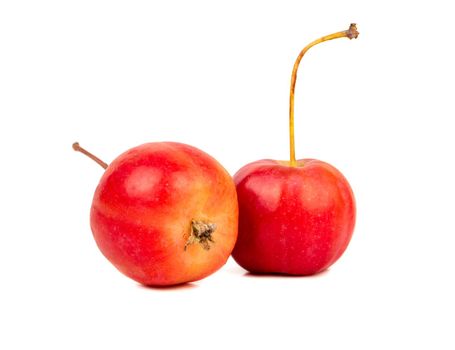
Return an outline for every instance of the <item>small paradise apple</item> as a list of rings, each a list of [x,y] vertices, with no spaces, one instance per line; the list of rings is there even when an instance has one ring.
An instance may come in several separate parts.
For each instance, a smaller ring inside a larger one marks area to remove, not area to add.
[[[292,73],[290,95],[290,161],[262,160],[251,163],[240,169],[234,176],[239,202],[239,235],[232,256],[245,269],[255,273],[276,273],[296,275],[310,275],[323,271],[339,259],[349,244],[354,229],[356,210],[354,195],[346,178],[334,167],[327,163],[313,159],[296,160],[294,141],[294,93],[298,66],[304,54],[315,45],[328,40],[346,37],[350,39],[357,38],[358,34],[355,24],[351,24],[348,30],[328,35],[312,42],[301,51],[295,63]]]
[[[185,144],[168,142],[145,143],[122,154],[109,165],[85,150],[77,142],[72,146],[75,150],[84,153],[106,169],[95,192],[90,213],[90,223],[94,238],[100,250],[109,261],[125,275],[144,285],[157,286],[174,285],[201,279],[211,274],[224,265],[231,253],[237,237],[238,221],[238,207],[235,186],[231,177],[223,167],[213,158],[200,150]]]

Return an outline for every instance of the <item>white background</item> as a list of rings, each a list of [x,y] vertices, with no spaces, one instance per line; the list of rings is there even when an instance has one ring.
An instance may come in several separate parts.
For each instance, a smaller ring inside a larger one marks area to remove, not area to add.
[[[0,269],[0,349],[247,349],[353,349],[454,348],[455,184],[454,93],[455,67],[453,12],[449,10],[450,1],[225,1],[4,1],[0,1]],[[288,158],[288,93],[291,68],[298,53],[306,44],[322,35],[346,29],[352,21],[358,23],[358,40],[339,39],[314,47],[302,61],[296,92],[296,155],[317,158],[337,166],[348,178],[357,197],[358,222],[348,251],[329,271],[311,278],[251,277],[231,260],[217,273],[201,281],[172,289],[144,288],[117,272],[98,251],[91,235],[88,218],[92,195],[103,170],[70,148],[75,140],[108,162],[127,149],[145,142],[171,140],[191,144],[215,156],[233,175],[244,164],[262,158]]]

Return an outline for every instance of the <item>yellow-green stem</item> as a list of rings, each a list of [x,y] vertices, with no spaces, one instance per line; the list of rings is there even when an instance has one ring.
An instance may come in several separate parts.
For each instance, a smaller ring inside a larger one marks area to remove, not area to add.
[[[295,150],[294,129],[294,95],[297,76],[297,71],[301,60],[305,53],[312,47],[318,44],[326,41],[345,37],[350,39],[357,38],[359,33],[358,32],[355,24],[351,24],[348,30],[337,32],[320,38],[314,41],[309,44],[301,51],[296,60],[293,68],[291,80],[290,93],[289,118],[290,144],[290,166],[296,166]]]

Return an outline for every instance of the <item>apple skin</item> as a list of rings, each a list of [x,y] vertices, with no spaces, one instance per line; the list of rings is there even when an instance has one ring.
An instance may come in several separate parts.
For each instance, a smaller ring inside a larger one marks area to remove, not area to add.
[[[163,286],[179,284],[204,278],[217,270],[224,265],[231,253],[236,240],[238,227],[238,207],[235,186],[231,176],[214,158],[195,148],[184,144],[168,142],[145,143],[122,154],[109,165],[101,179],[93,198],[90,219],[92,232],[99,249],[112,264],[125,275],[142,284],[153,286]],[[207,241],[205,246],[198,242],[190,242],[192,220],[211,223],[216,225],[211,241]]]
[[[312,275],[327,269],[341,256],[349,244],[355,224],[356,208],[353,192],[345,177],[335,168],[327,163],[312,159],[297,160],[297,167],[289,167],[289,162],[270,160],[261,160],[248,164],[239,170],[234,176],[239,202],[239,232],[237,242],[232,254],[237,263],[247,270],[254,273],[273,273],[295,275]]]

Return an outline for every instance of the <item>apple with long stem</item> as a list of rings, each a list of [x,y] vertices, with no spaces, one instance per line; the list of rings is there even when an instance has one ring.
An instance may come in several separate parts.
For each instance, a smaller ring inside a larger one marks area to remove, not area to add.
[[[290,145],[290,161],[261,160],[248,164],[239,170],[234,176],[239,202],[239,234],[232,256],[242,267],[254,273],[276,273],[296,275],[311,275],[325,270],[340,258],[350,242],[355,223],[356,209],[354,195],[346,178],[333,165],[314,159],[295,159],[294,126],[294,94],[298,67],[303,56],[312,47],[322,42],[338,38],[357,38],[358,34],[355,24],[351,24],[348,30],[322,37],[310,43],[299,54],[293,68],[291,81],[289,117]]]
[[[159,286],[173,285],[198,280],[211,274],[224,265],[231,253],[237,237],[238,219],[238,207],[235,186],[230,175],[215,159],[197,148],[185,144],[170,142],[157,142],[144,144],[131,149],[120,155],[109,165],[81,147],[77,142],[73,144],[74,150],[81,152],[95,161],[105,169],[94,195],[90,216],[91,229],[97,245],[106,258],[119,270],[127,276],[144,285]]]

